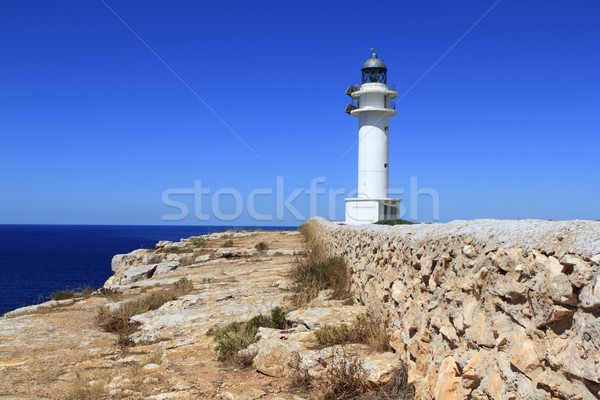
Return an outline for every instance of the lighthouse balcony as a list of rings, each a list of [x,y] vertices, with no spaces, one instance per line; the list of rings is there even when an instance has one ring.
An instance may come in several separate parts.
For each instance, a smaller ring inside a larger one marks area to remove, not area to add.
[[[358,116],[360,113],[367,112],[380,112],[389,116],[393,116],[397,114],[397,110],[395,108],[395,104],[391,103],[390,108],[378,107],[366,106],[350,110],[350,115],[354,116]]]
[[[393,99],[398,97],[397,91],[389,89],[386,84],[378,83],[366,83],[362,84],[358,90],[351,91],[349,94],[352,98],[358,98],[362,95],[369,94],[379,94],[384,95],[388,97],[388,99]]]

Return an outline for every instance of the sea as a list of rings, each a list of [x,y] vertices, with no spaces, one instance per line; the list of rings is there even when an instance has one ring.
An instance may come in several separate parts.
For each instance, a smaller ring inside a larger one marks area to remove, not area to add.
[[[127,253],[140,248],[153,248],[158,241],[165,240],[177,241],[182,238],[236,229],[293,230],[297,227],[243,227],[221,226],[159,226],[57,225],[0,225],[0,315],[17,308],[47,301],[50,294],[58,290],[68,289],[77,290],[90,286],[96,289],[102,286],[112,273],[111,268],[111,259],[116,254]]]

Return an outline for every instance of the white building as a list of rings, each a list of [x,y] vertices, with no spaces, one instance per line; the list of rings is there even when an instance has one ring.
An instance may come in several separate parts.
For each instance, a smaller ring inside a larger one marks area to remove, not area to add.
[[[354,100],[346,109],[347,113],[358,118],[359,124],[358,159],[358,177],[357,198],[346,198],[346,212],[345,223],[350,224],[368,224],[382,220],[399,219],[399,199],[389,198],[389,117],[397,114],[395,106],[389,101],[397,97],[397,92],[388,88],[387,83],[387,67],[374,51],[372,55],[362,66],[362,84],[350,86],[346,92]]]

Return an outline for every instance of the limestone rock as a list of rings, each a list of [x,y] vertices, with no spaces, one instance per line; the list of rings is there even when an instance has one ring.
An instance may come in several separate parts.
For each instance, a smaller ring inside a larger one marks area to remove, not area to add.
[[[520,326],[516,326],[510,339],[509,355],[511,364],[521,371],[526,373],[531,371],[540,366],[540,361],[539,357],[535,351],[533,340],[526,335],[525,329]]]
[[[463,254],[468,258],[473,258],[477,257],[478,254],[476,248],[472,245],[469,244],[469,245],[464,246],[462,250]]]
[[[290,249],[271,249],[266,251],[266,255],[270,257],[272,256],[291,255],[296,255],[300,253],[296,250]]]
[[[259,252],[254,248],[242,248],[226,247],[224,248],[220,248],[216,249],[215,254],[218,257],[231,258],[235,257],[236,258],[246,257],[254,255]]]
[[[380,386],[390,381],[394,374],[402,367],[402,363],[396,354],[389,352],[383,353],[373,353],[365,355],[361,358],[360,364],[366,375],[366,380],[369,382]]]
[[[580,378],[584,378],[600,384],[600,342],[596,339],[600,337],[600,319],[584,314],[579,314],[574,316],[573,329],[576,335],[568,341],[566,348],[560,348],[550,349],[548,356],[551,363],[562,369],[562,370]]]
[[[4,314],[4,317],[13,317],[30,314],[34,314],[39,312],[43,312],[59,307],[63,307],[68,306],[75,303],[79,299],[67,299],[63,300],[51,300],[40,304],[29,306],[19,308],[8,312]]]
[[[393,298],[396,302],[400,302],[406,294],[406,285],[400,280],[396,280],[393,284],[391,291],[392,300]]]
[[[211,257],[210,254],[204,254],[196,257],[195,260],[198,263],[202,263],[210,260]]]
[[[254,400],[262,397],[267,393],[262,390],[258,388],[254,387],[244,387],[240,388],[237,388],[223,393],[222,395],[224,399],[231,400]]]
[[[157,268],[158,264],[152,264],[150,265],[144,265],[132,266],[125,270],[121,278],[119,279],[118,284],[123,285],[135,282],[140,280],[145,279],[151,278],[154,274]]]
[[[481,368],[483,361],[482,357],[479,352],[474,352],[470,357],[465,367],[464,366],[462,377],[464,387],[472,389],[478,387],[480,382],[482,381],[485,376]]]
[[[594,281],[588,284],[582,288],[580,295],[580,299],[582,307],[589,310],[596,310],[600,308],[600,274],[595,277]]]
[[[357,317],[365,315],[366,309],[364,306],[356,305],[345,306],[326,308],[301,309],[291,312],[286,316],[286,320],[293,324],[302,325],[312,330],[321,328],[327,325],[334,326],[338,326],[342,324],[350,325],[356,321]]]
[[[180,264],[180,263],[176,261],[174,261],[170,262],[160,263],[156,265],[155,274],[158,275],[163,275],[168,273],[176,269]]]
[[[454,358],[450,356],[445,358],[442,362],[439,371],[434,393],[434,398],[437,400],[449,400],[462,399],[463,397],[461,392],[462,386],[462,379],[459,372]]]
[[[253,362],[254,368],[267,375],[275,377],[292,377],[298,373],[299,363],[299,352],[307,350],[316,344],[314,333],[309,331],[301,332],[283,333],[279,330],[264,328],[260,328],[257,337],[259,341],[251,346],[251,351],[257,352]]]

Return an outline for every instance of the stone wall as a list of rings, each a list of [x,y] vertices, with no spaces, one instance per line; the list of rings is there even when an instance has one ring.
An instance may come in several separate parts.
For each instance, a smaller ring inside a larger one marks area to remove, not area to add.
[[[600,393],[600,222],[586,221],[553,222],[532,220],[514,221],[484,220],[397,226],[342,226],[317,218],[312,220],[318,236],[331,254],[344,256],[352,273],[353,293],[358,301],[366,305],[371,314],[387,326],[394,348],[409,368],[409,376],[414,382],[420,399],[543,399],[554,398],[577,399],[598,399]]]

